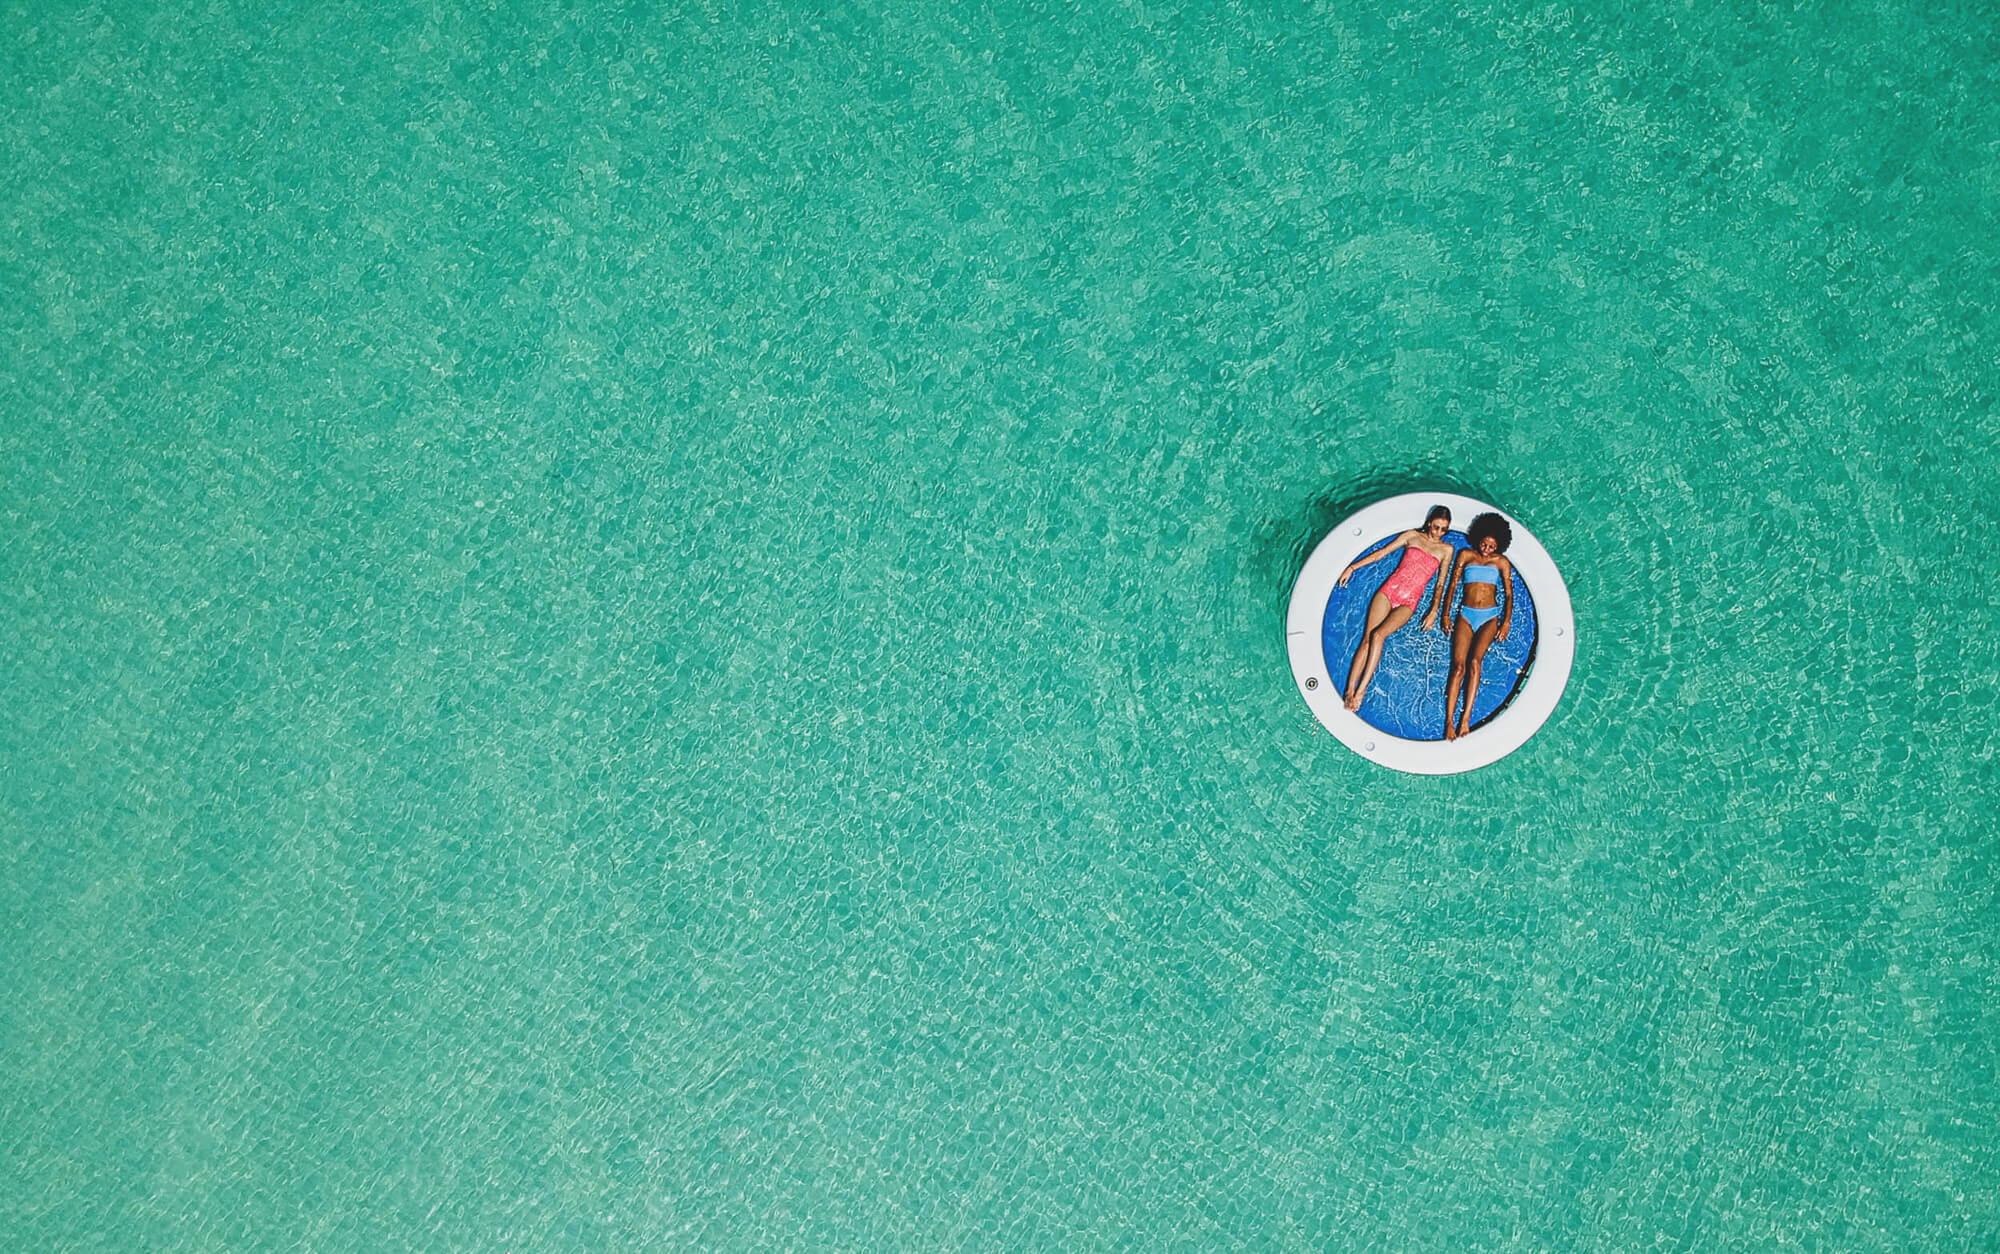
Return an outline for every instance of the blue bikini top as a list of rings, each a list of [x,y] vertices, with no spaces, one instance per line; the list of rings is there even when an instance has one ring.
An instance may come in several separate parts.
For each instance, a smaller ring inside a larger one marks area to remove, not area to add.
[[[1462,568],[1461,584],[1481,583],[1499,586],[1500,574],[1496,567],[1482,565],[1468,565]]]

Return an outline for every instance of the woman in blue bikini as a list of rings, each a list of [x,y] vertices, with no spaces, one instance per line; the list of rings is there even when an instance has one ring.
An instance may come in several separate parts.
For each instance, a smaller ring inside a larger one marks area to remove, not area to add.
[[[1479,686],[1482,660],[1494,639],[1506,640],[1516,598],[1516,575],[1504,553],[1511,542],[1511,526],[1501,515],[1489,512],[1475,517],[1467,529],[1469,547],[1456,552],[1443,589],[1422,625],[1426,629],[1434,625],[1441,606],[1448,605],[1453,588],[1462,590],[1455,612],[1447,610],[1443,624],[1452,637],[1452,659],[1446,687],[1446,722],[1444,738],[1451,741],[1469,732]],[[1458,713],[1460,693],[1464,693],[1463,713]],[[1500,604],[1502,587],[1506,589],[1504,609]]]

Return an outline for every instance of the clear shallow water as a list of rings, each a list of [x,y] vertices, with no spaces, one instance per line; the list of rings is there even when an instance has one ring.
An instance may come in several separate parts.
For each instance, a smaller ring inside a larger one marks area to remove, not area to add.
[[[1376,728],[1410,739],[1442,739],[1445,729],[1445,695],[1449,680],[1452,639],[1440,626],[1427,629],[1422,624],[1438,597],[1441,579],[1434,577],[1416,606],[1410,622],[1389,636],[1359,714]],[[1510,619],[1508,639],[1493,638],[1485,654],[1473,709],[1474,727],[1492,716],[1513,696],[1533,659],[1538,627],[1531,586],[1516,576],[1507,608]],[[1363,634],[1373,596],[1391,576],[1398,562],[1387,560],[1359,574],[1328,597],[1320,638],[1328,672],[1336,683],[1344,684]],[[1376,552],[1396,539],[1392,534],[1360,549],[1357,558]],[[1466,534],[1453,530],[1446,537],[1455,548],[1466,548]]]
[[[1993,557],[1996,35],[1988,20],[1909,4],[1805,13],[1488,7],[906,11],[381,10],[364,17],[224,3],[176,14],[121,4],[2,17],[0,509],[0,947],[11,990],[0,1029],[0,1246],[24,1249],[1094,1248],[1960,1250],[2000,1244]],[[1291,689],[1280,622],[1308,545],[1356,502],[1418,485],[1468,491],[1528,517],[1571,581],[1581,647],[1566,703],[1521,755],[1462,779],[1380,773],[1319,732]]]

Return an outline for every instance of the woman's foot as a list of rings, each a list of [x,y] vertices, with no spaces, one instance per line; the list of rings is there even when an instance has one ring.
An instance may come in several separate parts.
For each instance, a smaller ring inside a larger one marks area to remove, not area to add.
[[[1351,711],[1357,711],[1362,702],[1364,694],[1355,694],[1347,696],[1344,702],[1345,708]]]

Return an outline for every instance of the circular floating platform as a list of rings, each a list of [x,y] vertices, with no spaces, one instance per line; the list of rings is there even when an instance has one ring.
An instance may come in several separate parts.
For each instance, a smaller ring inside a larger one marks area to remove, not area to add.
[[[1484,502],[1450,493],[1411,493],[1380,500],[1339,522],[1314,549],[1295,583],[1287,618],[1287,646],[1295,681],[1314,716],[1348,747],[1367,759],[1406,772],[1437,775],[1463,772],[1493,763],[1523,745],[1553,713],[1570,676],[1576,644],[1571,598],[1554,561],[1521,521]],[[1444,631],[1422,627],[1446,577],[1442,567],[1425,587],[1408,623],[1386,637],[1373,681],[1357,711],[1345,708],[1344,691],[1353,658],[1362,641],[1371,602],[1399,563],[1389,557],[1354,573],[1344,588],[1337,582],[1343,570],[1422,526],[1434,505],[1451,511],[1450,529],[1443,538],[1456,549],[1470,548],[1465,530],[1479,514],[1497,513],[1513,530],[1505,556],[1513,567],[1512,594],[1506,597],[1506,639],[1492,638],[1484,655],[1468,734],[1445,740],[1445,706],[1453,643]]]

